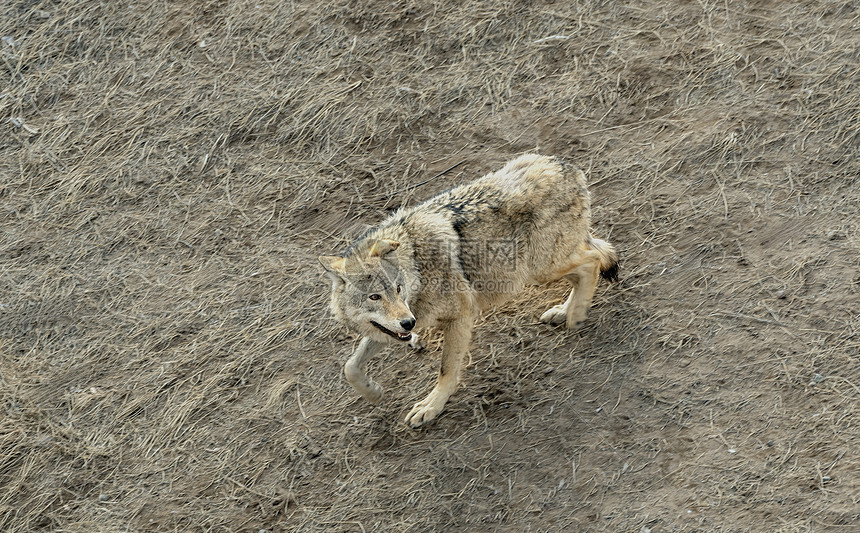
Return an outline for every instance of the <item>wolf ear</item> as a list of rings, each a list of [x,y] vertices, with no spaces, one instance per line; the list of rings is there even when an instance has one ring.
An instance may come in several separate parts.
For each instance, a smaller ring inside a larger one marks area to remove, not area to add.
[[[381,257],[388,253],[393,251],[397,249],[400,243],[396,241],[386,239],[382,239],[375,242],[372,246],[370,250],[370,257]]]
[[[335,256],[320,256],[318,259],[321,264],[326,271],[330,273],[339,275],[344,273],[344,258]]]

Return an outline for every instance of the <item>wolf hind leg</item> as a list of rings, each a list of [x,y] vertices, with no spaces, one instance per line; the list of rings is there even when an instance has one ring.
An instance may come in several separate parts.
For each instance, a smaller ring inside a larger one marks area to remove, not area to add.
[[[557,325],[563,324],[567,322],[567,311],[570,306],[574,296],[575,288],[572,288],[566,300],[563,304],[555,305],[543,313],[540,318],[540,321],[545,323]],[[571,284],[575,286],[574,280],[571,280]]]
[[[568,329],[575,329],[581,326],[586,319],[591,305],[596,286],[598,275],[597,265],[590,263],[575,267],[573,272],[565,276],[573,286],[564,304],[554,306],[543,313],[540,318],[541,322],[558,325],[565,324]]]
[[[358,347],[346,363],[344,367],[344,373],[347,380],[365,400],[372,404],[378,403],[382,396],[383,390],[380,385],[368,377],[365,372],[365,366],[368,360],[382,349],[383,344],[368,337],[364,337],[360,342]]]
[[[465,313],[466,316],[457,319],[446,324],[444,328],[444,335],[441,366],[436,385],[427,397],[415,404],[405,418],[406,423],[415,428],[434,419],[443,409],[449,397],[456,389],[463,360],[471,339],[473,318],[471,313]]]
[[[580,327],[586,319],[591,306],[599,274],[599,264],[596,262],[587,262],[575,268],[572,274],[568,276],[574,281],[574,286],[568,299],[565,303],[565,322],[568,329],[575,329]]]
[[[591,305],[601,267],[601,253],[597,250],[590,249],[579,253],[572,257],[566,272],[563,276],[571,282],[572,290],[563,304],[554,306],[542,314],[540,318],[542,322],[553,324],[566,324],[567,328],[574,329],[580,327],[585,320]]]

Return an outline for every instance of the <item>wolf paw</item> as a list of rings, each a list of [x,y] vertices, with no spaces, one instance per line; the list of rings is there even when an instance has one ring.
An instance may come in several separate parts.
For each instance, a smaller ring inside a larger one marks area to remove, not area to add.
[[[566,321],[566,327],[571,330],[579,329],[585,323],[587,316],[587,312],[578,312],[574,311],[571,315]]]
[[[362,388],[359,392],[363,399],[368,402],[374,405],[379,403],[383,395],[383,390],[380,385],[375,382],[371,381],[366,388]]]
[[[412,409],[405,418],[405,422],[412,427],[416,428],[434,419],[442,411],[447,400],[448,396],[434,389],[424,400],[415,404]]]
[[[540,321],[544,323],[559,325],[567,322],[567,315],[563,305],[556,305],[543,313],[540,318]]]
[[[410,347],[417,351],[422,351],[426,348],[426,344],[424,342],[417,334],[413,333],[409,342]]]
[[[584,324],[585,323],[585,319],[581,319],[583,320],[578,320],[570,321],[566,322],[566,325],[567,329],[574,330],[581,328]]]

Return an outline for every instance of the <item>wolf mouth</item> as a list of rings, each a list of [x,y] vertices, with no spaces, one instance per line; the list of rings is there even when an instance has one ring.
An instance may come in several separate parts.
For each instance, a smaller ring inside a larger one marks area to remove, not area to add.
[[[370,323],[383,332],[392,337],[400,341],[408,341],[411,339],[412,333],[397,333],[390,330],[371,320]]]

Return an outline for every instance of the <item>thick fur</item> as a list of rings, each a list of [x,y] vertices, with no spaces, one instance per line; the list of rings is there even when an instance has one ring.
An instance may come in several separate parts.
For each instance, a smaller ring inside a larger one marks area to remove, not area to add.
[[[475,315],[514,296],[526,285],[547,283],[565,277],[574,287],[566,301],[542,313],[541,321],[576,328],[585,320],[599,275],[611,280],[617,279],[617,254],[611,245],[590,235],[590,197],[583,172],[557,158],[526,154],[508,163],[503,169],[433,197],[418,206],[401,209],[351,245],[344,255],[319,257],[333,283],[331,305],[334,317],[364,337],[345,367],[345,377],[367,401],[378,402],[383,390],[364,373],[365,362],[387,342],[418,340],[411,328],[440,327],[444,333],[441,365],[436,385],[427,397],[413,407],[404,420],[414,428],[436,417],[456,388],[462,362],[469,345]]]

